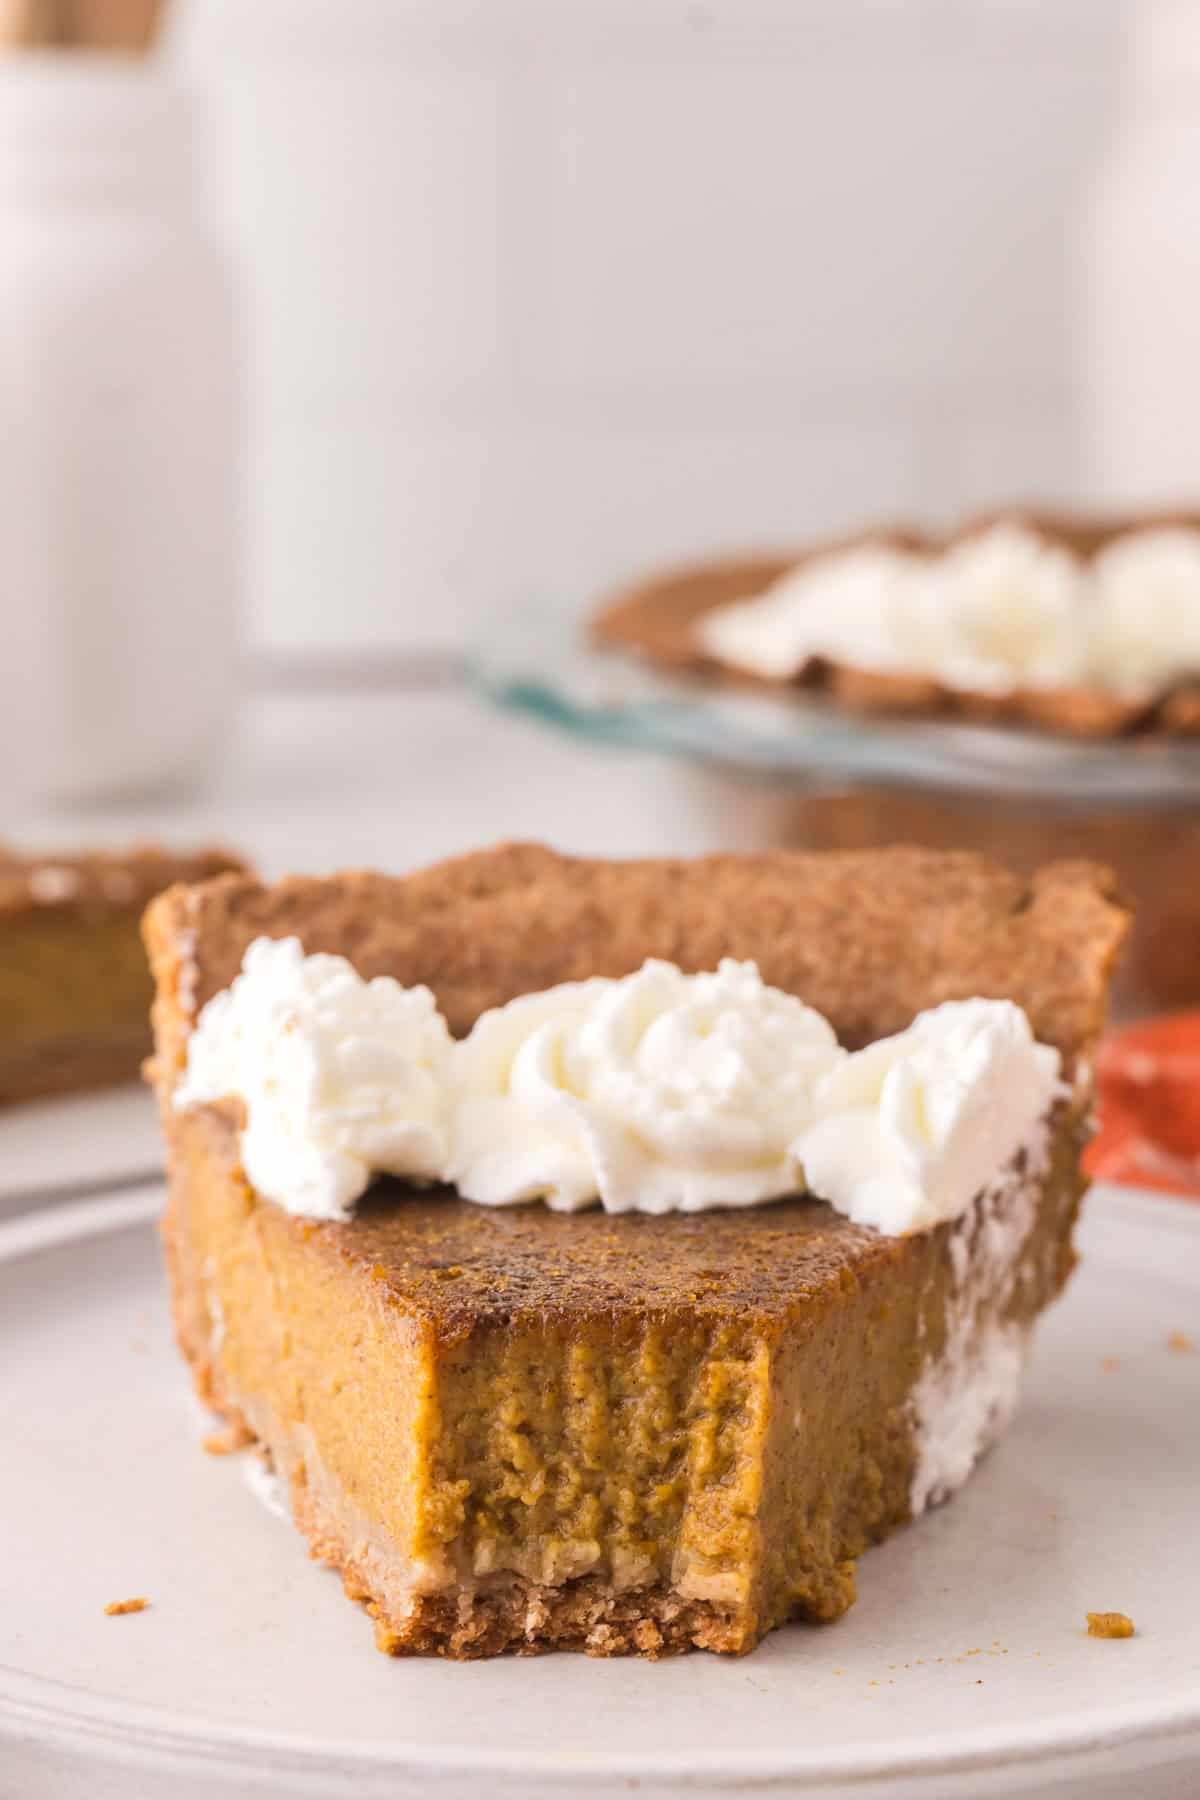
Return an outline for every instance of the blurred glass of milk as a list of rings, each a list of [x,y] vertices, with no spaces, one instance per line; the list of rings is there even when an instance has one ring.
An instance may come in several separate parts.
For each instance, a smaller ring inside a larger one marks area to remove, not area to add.
[[[199,778],[228,731],[235,688],[235,360],[229,280],[204,218],[199,165],[203,134],[194,99],[153,57],[73,47],[17,51],[0,58],[0,633],[0,797],[7,801],[88,800],[184,787]]]
[[[1086,198],[1081,246],[1080,338],[1085,463],[1091,492],[1099,502],[1131,505],[1194,501],[1200,492],[1200,2],[1191,0],[1145,0],[1130,9],[1118,115],[1110,143]]]

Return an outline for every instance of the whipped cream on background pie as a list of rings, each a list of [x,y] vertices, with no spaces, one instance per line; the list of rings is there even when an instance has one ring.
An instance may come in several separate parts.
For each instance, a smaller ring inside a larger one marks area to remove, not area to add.
[[[1001,523],[935,553],[872,544],[822,556],[786,574],[761,593],[702,614],[695,627],[698,645],[718,660],[768,678],[787,679],[816,657],[872,670],[927,677],[952,687],[1001,694],[1022,688],[1049,689],[1094,685],[1132,696],[1145,695],[1200,672],[1200,532],[1176,527],[1126,532],[1089,560],[1017,523]]]
[[[1200,735],[1200,513],[1095,517],[1012,512],[975,522],[942,537],[911,528],[882,528],[784,553],[716,557],[647,577],[607,599],[590,621],[594,642],[638,655],[666,669],[821,690],[852,712],[1014,724],[1090,739],[1136,734]]]

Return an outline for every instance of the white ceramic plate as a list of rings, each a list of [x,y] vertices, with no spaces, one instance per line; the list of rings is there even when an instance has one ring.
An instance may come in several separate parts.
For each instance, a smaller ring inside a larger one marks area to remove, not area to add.
[[[153,1229],[154,1194],[91,1201],[0,1227],[0,1794],[31,1800],[232,1794],[406,1796],[811,1793],[907,1800],[1003,1794],[1193,1797],[1200,1788],[1200,1355],[1168,1348],[1169,1332],[1200,1334],[1200,1207],[1107,1192],[1093,1197],[1083,1235],[1084,1263],[1065,1300],[1045,1322],[1025,1407],[1013,1432],[954,1502],[863,1560],[858,1605],[834,1628],[789,1627],[741,1662],[700,1655],[654,1664],[563,1656],[467,1665],[380,1657],[367,1620],[249,1491],[242,1460],[204,1456],[169,1337]],[[1139,1627],[1132,1641],[1091,1641],[1082,1630],[1087,1609],[1124,1609]],[[102,1617],[104,1603],[142,1593],[153,1605],[139,1616]]]
[[[139,1083],[70,1097],[46,1099],[0,1110],[0,1219],[47,1200],[67,1198],[155,1176],[162,1168],[162,1145],[155,1104],[149,1090]]]

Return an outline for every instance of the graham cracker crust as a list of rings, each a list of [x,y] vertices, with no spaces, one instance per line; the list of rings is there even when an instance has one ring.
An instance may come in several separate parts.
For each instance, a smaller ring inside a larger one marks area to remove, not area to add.
[[[461,856],[402,877],[355,870],[321,879],[292,877],[271,885],[237,873],[165,891],[146,912],[143,928],[155,982],[156,1065],[150,1073],[164,1092],[184,1062],[192,1019],[209,998],[232,982],[254,937],[298,935],[306,952],[342,953],[366,979],[380,974],[431,986],[454,1034],[464,1034],[484,1010],[557,983],[634,971],[650,956],[675,961],[687,971],[713,969],[724,955],[757,962],[765,982],[800,996],[830,1019],[842,1043],[852,1048],[906,1027],[918,1011],[949,998],[1007,997],[1025,1009],[1038,1038],[1060,1049],[1068,1065],[1100,1037],[1111,971],[1129,923],[1108,869],[1085,862],[1052,862],[1023,878],[981,855],[901,847],[841,852],[774,851],[682,859],[611,861],[569,857],[534,843],[513,843]]]

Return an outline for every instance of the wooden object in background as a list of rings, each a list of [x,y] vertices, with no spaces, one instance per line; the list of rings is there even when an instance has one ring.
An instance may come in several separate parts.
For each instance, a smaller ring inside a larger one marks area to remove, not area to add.
[[[0,0],[0,49],[81,49],[136,53],[147,51],[157,39],[165,9],[165,0]]]
[[[970,849],[992,857],[1025,874],[1049,857],[1082,859],[1108,864],[1115,872],[1123,898],[1134,906],[1134,926],[1113,985],[1114,1014],[1123,1020],[1200,1003],[1200,819],[1194,807],[1091,809],[1045,801],[861,786],[816,795],[778,790],[758,825],[771,847],[858,850],[905,842],[933,849]],[[744,782],[732,786],[744,794]]]

